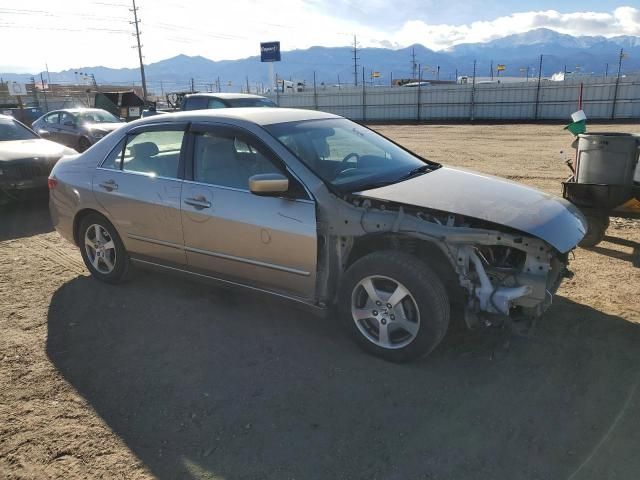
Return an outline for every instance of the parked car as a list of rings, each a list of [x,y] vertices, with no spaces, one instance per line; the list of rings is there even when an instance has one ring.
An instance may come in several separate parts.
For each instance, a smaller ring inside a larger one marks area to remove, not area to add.
[[[271,293],[323,310],[334,307],[345,327],[365,350],[392,361],[405,361],[427,354],[441,341],[448,327],[452,302],[462,304],[470,327],[479,316],[539,316],[551,305],[552,296],[567,271],[568,255],[585,234],[584,217],[566,200],[499,178],[447,167],[418,156],[367,128],[339,116],[316,111],[289,109],[225,109],[168,114],[132,122],[81,156],[59,162],[51,174],[50,209],[57,232],[79,247],[85,264],[95,278],[114,284],[124,279],[131,263]]]
[[[278,107],[274,102],[265,97],[251,94],[233,93],[199,93],[185,95],[182,102],[181,110],[196,110],[207,109],[230,108],[259,107]]]
[[[169,111],[159,110],[154,106],[153,105],[148,108],[143,110],[141,114],[141,118],[145,118],[153,116],[158,115],[169,113],[171,113]]]
[[[96,142],[123,125],[122,121],[106,110],[90,108],[73,108],[75,109],[57,110],[48,113],[34,121],[32,125],[34,130],[43,137],[68,146],[82,152],[86,150]]]
[[[43,189],[46,193],[47,179],[55,163],[64,155],[76,154],[77,152],[61,145],[41,138],[32,130],[11,116],[0,115],[0,191],[10,198],[34,190]]]

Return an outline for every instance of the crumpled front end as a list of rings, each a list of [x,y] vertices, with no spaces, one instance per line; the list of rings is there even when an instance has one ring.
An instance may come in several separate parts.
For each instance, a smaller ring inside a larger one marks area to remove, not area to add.
[[[341,212],[345,222],[340,228],[344,235],[348,233],[356,238],[368,235],[391,235],[422,240],[443,253],[454,272],[459,286],[465,293],[467,314],[477,325],[479,317],[487,315],[539,317],[551,304],[554,295],[563,278],[571,274],[567,269],[569,252],[575,245],[565,252],[561,252],[555,247],[543,240],[511,228],[457,215],[376,201],[371,199],[359,200],[355,199],[350,208]]]

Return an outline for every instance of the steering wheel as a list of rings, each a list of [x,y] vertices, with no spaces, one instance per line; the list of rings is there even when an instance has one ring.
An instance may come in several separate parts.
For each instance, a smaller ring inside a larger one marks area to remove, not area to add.
[[[349,171],[354,170],[358,163],[360,159],[360,155],[354,152],[351,152],[345,156],[341,162],[341,167],[338,176]],[[350,162],[351,158],[355,158],[355,162]]]

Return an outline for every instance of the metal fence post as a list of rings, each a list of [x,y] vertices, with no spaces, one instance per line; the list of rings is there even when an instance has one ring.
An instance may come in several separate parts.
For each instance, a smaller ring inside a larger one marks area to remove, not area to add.
[[[418,64],[418,79],[417,100],[417,119],[418,123],[420,121],[421,113],[421,77],[422,71],[421,64]]]
[[[366,68],[362,67],[362,115],[363,123],[366,119],[366,99],[365,80],[365,69]]]
[[[536,92],[535,106],[534,119],[537,120],[538,118],[539,102],[539,98],[541,85],[542,67],[543,56],[541,53],[540,57],[538,75],[538,80]]]
[[[476,64],[476,60],[474,60],[473,69],[472,86],[471,93],[470,114],[470,121],[474,122],[475,98],[475,90]]]
[[[318,100],[317,96],[316,79],[316,73],[314,70],[313,74],[313,78],[314,98],[314,109],[317,110],[318,110]]]

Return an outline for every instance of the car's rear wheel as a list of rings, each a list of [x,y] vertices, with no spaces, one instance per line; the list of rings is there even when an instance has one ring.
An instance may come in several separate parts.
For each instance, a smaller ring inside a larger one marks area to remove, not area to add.
[[[450,310],[448,297],[442,282],[426,263],[411,255],[396,251],[385,251],[369,254],[355,262],[346,272],[342,282],[339,298],[340,317],[356,342],[366,351],[390,361],[403,362],[427,355],[440,343],[448,327]]]
[[[81,220],[78,237],[81,254],[85,264],[93,276],[99,280],[109,283],[118,283],[125,279],[129,266],[129,258],[120,237],[111,223],[102,216],[97,214],[90,214]]]
[[[78,150],[79,152],[83,152],[87,150],[91,146],[91,142],[85,137],[81,137],[78,142]]]

